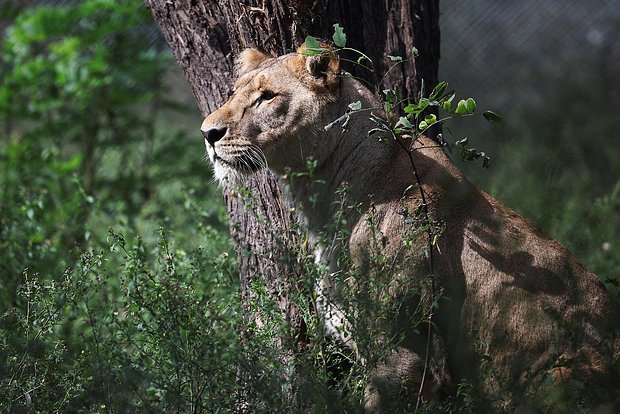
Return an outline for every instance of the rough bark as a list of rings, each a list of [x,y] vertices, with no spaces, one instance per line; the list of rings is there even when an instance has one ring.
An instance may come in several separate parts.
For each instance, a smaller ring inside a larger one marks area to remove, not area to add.
[[[388,87],[399,86],[404,96],[417,96],[422,80],[431,87],[436,84],[439,53],[438,0],[344,0],[340,1],[314,0],[247,0],[241,1],[145,0],[180,66],[183,70],[203,115],[210,113],[226,100],[233,78],[233,56],[246,47],[256,47],[275,56],[294,51],[308,34],[329,40],[336,22],[346,29],[348,46],[364,51],[375,63],[374,75],[355,67],[346,67],[350,72],[377,81],[388,67],[387,54],[412,57],[412,50],[415,46],[420,53],[414,60],[392,71],[383,86]],[[252,278],[260,277],[267,290],[277,302],[290,326],[289,335],[279,345],[302,349],[304,326],[296,307],[288,294],[297,288],[294,233],[290,231],[293,220],[291,205],[284,199],[282,185],[271,173],[263,172],[252,179],[249,186],[254,202],[230,192],[225,194],[230,220],[230,227],[238,255],[242,297],[247,300],[252,294],[250,287]]]
[[[347,35],[347,46],[361,50],[373,60],[375,68],[374,83],[378,82],[391,64],[387,55],[401,56],[407,58],[411,57],[414,46],[420,53],[414,61],[398,66],[391,71],[384,81],[383,87],[400,87],[403,96],[414,97],[419,93],[422,80],[432,88],[437,83],[440,39],[439,26],[439,0],[398,0],[368,1],[344,0],[343,1],[323,1],[319,10],[315,9],[316,15],[309,28],[309,33],[329,36],[332,24],[338,22],[344,27]],[[354,73],[367,77],[370,75],[357,68],[353,68]]]

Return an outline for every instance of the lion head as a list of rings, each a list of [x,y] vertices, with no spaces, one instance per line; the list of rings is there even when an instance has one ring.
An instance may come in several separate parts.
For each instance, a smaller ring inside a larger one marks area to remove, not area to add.
[[[208,156],[213,165],[215,176],[221,183],[234,181],[250,172],[267,167],[278,173],[282,173],[286,170],[303,168],[308,154],[317,155],[324,143],[319,142],[315,126],[328,119],[327,108],[336,101],[340,82],[339,73],[339,62],[333,53],[327,52],[317,55],[308,55],[304,45],[294,53],[275,58],[270,57],[254,49],[247,49],[241,53],[236,62],[236,70],[238,78],[228,101],[204,120],[201,127]]]

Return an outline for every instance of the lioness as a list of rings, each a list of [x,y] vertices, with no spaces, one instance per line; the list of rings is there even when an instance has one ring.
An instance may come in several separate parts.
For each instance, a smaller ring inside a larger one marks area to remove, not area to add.
[[[606,350],[604,319],[609,296],[600,280],[576,261],[565,249],[511,209],[471,184],[433,141],[422,137],[411,154],[427,200],[430,216],[445,223],[445,231],[438,240],[434,266],[437,286],[444,299],[433,316],[433,333],[444,355],[433,354],[435,365],[432,374],[425,375],[427,344],[424,340],[403,341],[393,356],[377,369],[369,387],[367,409],[385,411],[404,383],[409,387],[405,394],[414,399],[420,388],[437,393],[467,378],[507,406],[535,396],[543,383],[573,380],[591,384],[608,368],[613,351]],[[408,256],[418,257],[419,263],[410,267],[409,278],[421,278],[428,274],[428,262],[418,251],[425,248],[424,234],[408,248],[403,248],[403,199],[411,212],[422,203],[417,191],[408,191],[413,183],[412,162],[396,140],[375,140],[366,133],[374,127],[365,114],[353,114],[347,130],[325,127],[344,113],[350,102],[361,101],[364,108],[381,107],[377,98],[358,81],[340,74],[339,60],[333,55],[307,56],[303,46],[295,53],[273,58],[251,48],[242,52],[237,61],[237,80],[230,100],[204,120],[201,128],[215,176],[224,186],[266,166],[278,174],[306,171],[308,157],[316,161],[312,176],[301,174],[290,182],[290,195],[301,208],[302,217],[311,235],[325,232],[337,208],[337,190],[346,182],[349,199],[362,210],[349,219],[350,237],[346,242],[354,266],[363,267],[370,250],[378,248],[371,235],[376,230],[383,236],[382,253],[398,260]],[[338,267],[332,255],[323,254],[323,260],[331,260],[331,269]],[[432,387],[420,387],[423,378],[436,382]],[[371,209],[375,221],[372,229],[367,218]]]

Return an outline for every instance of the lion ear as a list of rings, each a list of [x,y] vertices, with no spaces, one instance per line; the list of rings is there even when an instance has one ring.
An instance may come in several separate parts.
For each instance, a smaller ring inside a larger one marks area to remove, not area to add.
[[[318,54],[308,54],[308,50],[304,42],[297,50],[299,57],[305,61],[305,69],[310,75],[323,83],[331,92],[339,85],[338,78],[340,70],[340,62],[333,50],[329,45],[322,43],[320,45],[323,53]]]
[[[238,77],[239,77],[255,69],[264,61],[270,57],[261,52],[255,49],[251,48],[247,48],[238,55],[235,61],[235,71]]]

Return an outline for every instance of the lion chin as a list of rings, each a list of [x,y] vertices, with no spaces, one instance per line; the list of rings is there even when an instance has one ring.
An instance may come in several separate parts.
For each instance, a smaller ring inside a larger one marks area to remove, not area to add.
[[[617,329],[608,329],[609,296],[601,281],[563,248],[526,219],[468,181],[448,157],[433,141],[423,137],[414,142],[415,149],[409,157],[396,140],[367,137],[374,126],[367,113],[352,113],[347,128],[324,128],[344,113],[349,103],[359,101],[363,108],[379,108],[383,106],[371,92],[354,79],[341,75],[338,59],[331,53],[307,55],[303,47],[296,53],[273,58],[251,48],[243,52],[237,61],[237,79],[231,98],[205,119],[201,127],[216,179],[224,186],[240,185],[255,171],[268,168],[281,176],[291,171],[288,196],[299,206],[318,260],[328,267],[325,278],[317,283],[317,304],[329,333],[358,353],[355,336],[343,337],[342,332],[352,332],[345,324],[354,316],[341,313],[333,298],[338,288],[330,277],[342,270],[335,251],[347,251],[352,267],[363,273],[369,267],[368,258],[377,253],[403,265],[398,272],[381,274],[387,285],[426,280],[429,269],[425,232],[411,240],[404,230],[422,203],[414,177],[412,161],[425,191],[430,216],[445,228],[434,247],[434,282],[443,295],[433,315],[432,346],[424,339],[432,336],[407,324],[411,315],[399,315],[395,330],[402,339],[369,376],[366,405],[367,411],[389,411],[391,402],[417,398],[419,389],[424,391],[424,399],[454,395],[457,385],[467,381],[502,410],[522,403],[538,406],[550,384],[578,382],[592,394],[619,354]],[[345,240],[334,238],[332,222],[346,184],[348,201],[357,208],[347,212]],[[320,240],[342,240],[325,247]],[[416,309],[415,302],[401,309]],[[401,292],[393,292],[395,301]]]
[[[217,165],[213,164],[213,176],[217,183],[223,188],[229,188],[233,189],[236,187],[242,186],[247,179],[248,174],[230,166],[226,165]]]
[[[245,168],[241,166],[237,166],[233,164],[220,161],[212,161],[211,163],[213,171],[213,176],[215,180],[219,185],[221,187],[225,189],[236,189],[234,188],[245,186],[253,173],[257,171],[260,168]]]

